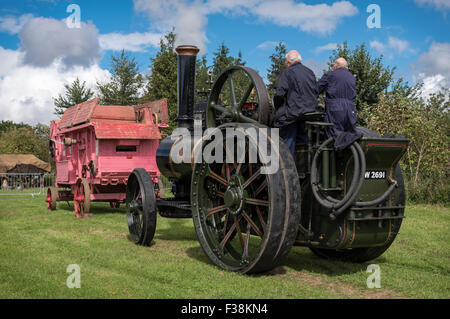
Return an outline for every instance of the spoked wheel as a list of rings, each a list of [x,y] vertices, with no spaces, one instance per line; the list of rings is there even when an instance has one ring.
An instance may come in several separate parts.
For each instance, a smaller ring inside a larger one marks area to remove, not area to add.
[[[142,168],[136,168],[131,174],[128,180],[126,190],[126,215],[131,239],[137,244],[148,246],[153,239],[156,227],[156,199],[154,189],[154,184],[148,173]]]
[[[402,219],[395,219],[393,220],[389,220],[390,230],[390,236],[382,246],[372,247],[365,247],[349,249],[337,249],[339,250],[316,248],[310,247],[311,251],[318,256],[322,258],[360,263],[372,260],[383,254],[391,245],[395,239],[398,233],[402,223]],[[391,193],[393,206],[405,206],[406,197],[404,181],[400,166],[397,164],[393,175],[399,186]],[[364,128],[357,128],[365,135],[371,137],[380,137],[376,133]],[[403,215],[404,211],[404,207],[398,210],[398,215]]]
[[[215,161],[204,160],[195,164],[192,177],[191,200],[193,219],[198,239],[205,253],[214,264],[226,270],[244,273],[255,273],[267,271],[276,266],[288,253],[295,239],[300,218],[300,189],[297,172],[292,156],[283,142],[276,143],[272,138],[271,129],[265,128],[266,132],[258,131],[257,136],[263,135],[268,142],[268,153],[273,155],[270,162],[263,160],[263,150],[257,148],[257,140],[250,135],[245,135],[245,143],[241,144],[244,149],[237,150],[235,139],[225,138],[227,130],[232,128],[241,130],[253,128],[259,128],[263,126],[240,123],[228,123],[220,126],[203,139],[203,155],[216,142],[218,146],[215,155]],[[220,148],[224,149],[222,160],[219,160],[218,153]],[[216,135],[219,130],[224,139],[219,140],[221,135]],[[216,137],[215,141],[210,140],[211,135]],[[273,169],[278,164],[278,169]]]
[[[74,208],[76,217],[80,218],[88,216],[90,209],[90,196],[91,192],[89,183],[87,179],[83,178],[77,180],[75,187],[74,198]]]
[[[269,124],[271,109],[267,90],[263,80],[256,71],[250,68],[242,66],[232,66],[223,71],[215,82],[210,94],[208,101],[206,119],[208,128],[215,127],[223,123],[236,122]]]
[[[47,207],[47,209],[51,210],[55,210],[56,208],[56,202],[58,197],[58,193],[55,187],[49,187],[47,191],[46,201]]]

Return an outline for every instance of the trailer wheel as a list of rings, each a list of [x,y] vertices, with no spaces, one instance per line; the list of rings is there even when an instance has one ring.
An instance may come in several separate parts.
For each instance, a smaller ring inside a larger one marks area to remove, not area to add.
[[[154,183],[144,168],[135,168],[129,177],[126,188],[126,215],[131,239],[137,244],[148,246],[153,239],[156,227],[156,198],[154,190]]]
[[[269,154],[274,154],[280,168],[267,174],[262,173],[270,164],[262,160],[260,150],[258,150],[257,159],[250,160],[249,155],[257,140],[249,137],[243,152],[236,152],[236,158],[225,163],[218,161],[196,163],[192,174],[191,201],[193,220],[197,237],[203,250],[213,264],[226,270],[244,273],[258,273],[267,271],[279,264],[288,253],[296,237],[300,216],[300,189],[298,175],[294,161],[286,145],[281,140],[278,146],[271,138],[271,129],[267,128]],[[257,124],[229,123],[216,128],[224,133],[229,128],[245,129],[263,127]],[[210,145],[208,135],[204,140],[203,147]],[[228,148],[227,140],[223,140],[218,143]],[[246,153],[244,161],[236,159]]]
[[[47,205],[47,208],[50,210],[55,210],[56,208],[56,202],[58,197],[58,193],[55,187],[49,187],[47,191],[46,201]]]
[[[309,247],[313,253],[322,258],[328,259],[345,261],[361,263],[375,259],[384,253],[391,245],[395,239],[398,233],[402,223],[402,219],[395,219],[390,221],[391,225],[391,234],[384,245],[376,247],[367,247],[348,249],[338,249],[338,250],[318,248]],[[393,191],[393,196],[396,200],[395,206],[404,206],[406,199],[404,180],[399,164],[397,164],[393,175],[399,186]],[[358,129],[365,135],[371,137],[380,137],[376,133],[364,128],[359,127]],[[399,211],[403,216],[404,208]]]
[[[86,217],[90,210],[90,202],[91,204],[90,196],[91,192],[90,185],[87,179],[82,178],[77,180],[75,187],[74,196],[74,208],[76,217],[80,218],[82,217]]]

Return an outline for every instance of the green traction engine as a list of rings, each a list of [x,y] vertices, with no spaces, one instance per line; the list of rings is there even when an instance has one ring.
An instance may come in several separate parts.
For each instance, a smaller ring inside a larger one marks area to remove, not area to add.
[[[391,245],[399,231],[404,216],[405,202],[405,189],[402,174],[398,162],[406,151],[408,139],[382,137],[364,128],[358,128],[364,136],[343,150],[337,152],[333,138],[326,139],[324,132],[329,123],[323,122],[323,111],[304,115],[309,139],[308,145],[296,145],[295,159],[278,136],[278,130],[270,127],[273,111],[266,87],[261,77],[253,69],[242,66],[232,66],[223,71],[214,83],[206,101],[194,104],[194,83],[197,48],[193,46],[180,46],[176,48],[178,55],[178,126],[184,133],[177,131],[161,141],[157,153],[158,170],[172,183],[173,197],[166,198],[143,168],[135,168],[128,180],[126,198],[127,219],[131,238],[136,244],[149,245],[155,233],[157,214],[169,218],[192,218],[199,243],[212,263],[223,269],[244,273],[256,273],[268,271],[281,263],[293,245],[309,247],[318,256],[332,260],[363,262],[377,258]]]

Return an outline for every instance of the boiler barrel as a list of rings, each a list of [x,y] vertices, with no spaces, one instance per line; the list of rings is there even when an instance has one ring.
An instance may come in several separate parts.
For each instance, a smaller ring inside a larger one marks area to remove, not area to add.
[[[175,136],[171,135],[162,140],[157,150],[156,157],[158,168],[163,175],[167,177],[179,178],[185,176],[190,176],[192,173],[192,154],[194,146],[194,140],[189,136]]]

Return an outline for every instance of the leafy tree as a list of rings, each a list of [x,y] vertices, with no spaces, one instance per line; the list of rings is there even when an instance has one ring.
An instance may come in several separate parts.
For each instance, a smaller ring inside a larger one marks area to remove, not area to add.
[[[43,124],[39,124],[34,127],[28,126],[13,128],[2,134],[0,140],[0,153],[7,154],[34,154],[40,159],[49,162],[48,143],[48,138],[50,130],[49,127]]]
[[[64,85],[65,89],[64,95],[59,94],[57,98],[54,98],[54,103],[55,107],[54,110],[54,114],[59,115],[57,116],[62,116],[66,109],[72,106],[86,101],[90,99],[94,94],[94,93],[91,89],[86,87],[86,82],[81,83],[78,77],[71,85],[67,84]]]
[[[406,182],[409,199],[420,202],[435,202],[439,201],[448,203],[450,194],[448,164],[450,160],[450,116],[449,112],[450,104],[450,91],[448,88],[430,96],[427,100],[420,97],[406,96],[399,91],[386,93],[380,93],[378,103],[371,108],[364,110],[368,128],[382,134],[403,135],[410,139],[406,155],[402,159],[401,165]]]
[[[4,121],[0,121],[0,138],[3,132],[4,133],[15,128],[20,128],[24,127],[31,128],[31,126],[27,124],[20,122],[22,123],[14,123],[13,121],[7,120],[2,120]]]
[[[278,78],[282,71],[286,68],[285,63],[285,59],[287,52],[285,44],[283,42],[279,42],[277,46],[276,46],[274,50],[275,52],[269,57],[271,61],[271,66],[267,70],[267,77],[269,81],[268,87],[269,93],[272,97],[275,94]]]
[[[207,61],[205,56],[203,56],[203,57],[197,60],[196,67],[196,71],[195,88],[197,93],[195,97],[195,102],[199,101],[204,100],[210,88],[210,79],[209,75],[210,73],[210,69],[207,65]]]
[[[217,78],[223,70],[235,64],[236,59],[233,57],[229,55],[230,51],[228,47],[226,46],[224,42],[219,46],[219,47],[216,52],[213,53],[214,56],[213,61],[213,74],[214,78]]]
[[[170,123],[170,127],[173,129],[176,125],[175,119],[177,115],[177,55],[175,51],[175,35],[174,30],[173,30],[160,39],[160,48],[155,57],[151,59],[151,74],[147,76],[148,82],[146,86],[144,98],[148,100],[156,100],[166,98],[168,102],[168,108]]]
[[[96,84],[101,96],[101,102],[105,104],[120,105],[135,105],[139,100],[141,91],[143,87],[143,78],[134,57],[130,57],[123,49],[120,54],[116,56],[112,55],[111,69],[110,71],[112,75],[110,81],[110,82],[104,84],[100,83]]]

